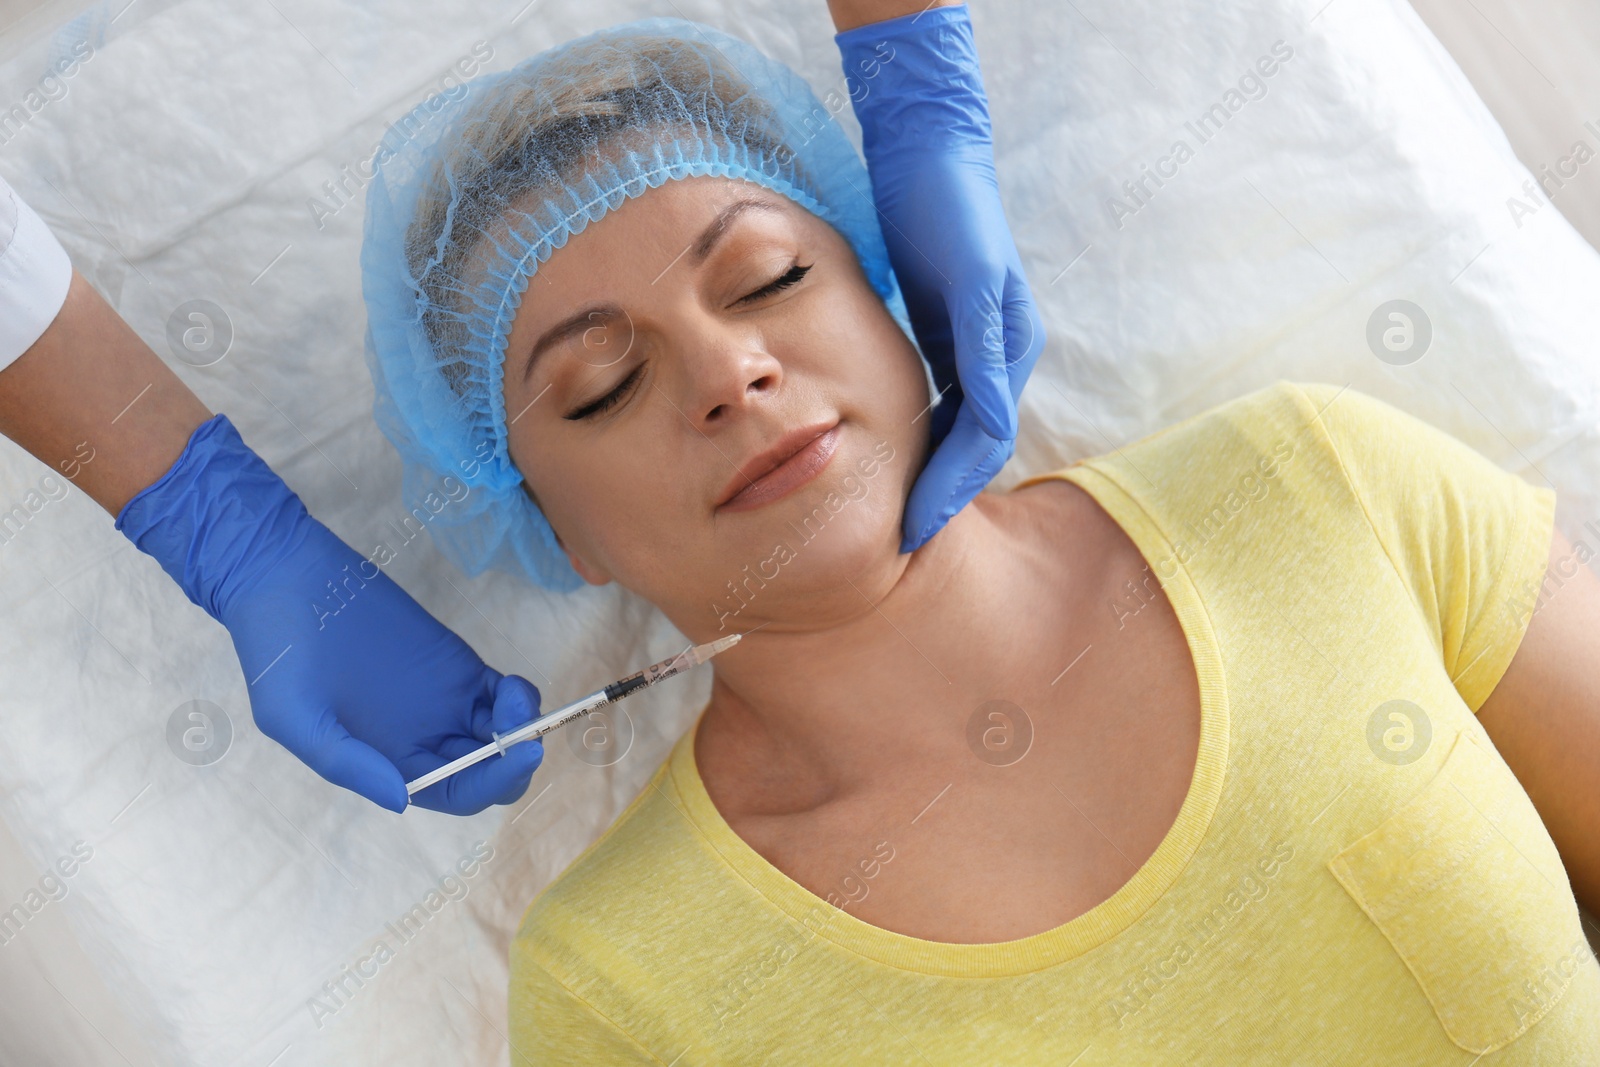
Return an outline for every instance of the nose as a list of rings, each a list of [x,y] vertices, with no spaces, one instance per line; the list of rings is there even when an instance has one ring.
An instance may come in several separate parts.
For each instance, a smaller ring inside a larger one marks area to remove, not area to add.
[[[684,411],[704,432],[737,422],[740,412],[775,395],[783,380],[782,363],[770,353],[759,332],[718,324],[698,331],[697,340],[682,362],[689,378]]]

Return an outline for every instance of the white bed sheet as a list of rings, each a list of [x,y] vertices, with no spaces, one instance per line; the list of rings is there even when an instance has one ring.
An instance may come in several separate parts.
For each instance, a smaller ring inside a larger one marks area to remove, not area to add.
[[[1023,403],[1018,452],[992,489],[1106,450],[1281,377],[1347,383],[1429,419],[1530,481],[1558,489],[1558,523],[1574,538],[1600,513],[1600,445],[1596,433],[1600,260],[1551,205],[1524,196],[1528,174],[1458,69],[1403,0],[1265,0],[1237,6],[1190,0],[1083,0],[1074,4],[977,4],[973,15],[995,121],[1001,190],[1051,337]],[[43,500],[0,552],[0,813],[38,873],[8,882],[17,894],[81,841],[92,852],[20,940],[64,917],[130,1023],[117,1056],[162,1064],[505,1063],[506,948],[525,906],[633,797],[704,702],[710,676],[697,674],[629,702],[637,736],[627,756],[606,769],[580,762],[558,737],[523,801],[464,820],[416,810],[398,818],[323,783],[251,725],[242,674],[227,637],[75,489],[51,500],[45,467],[8,442],[0,444],[0,509]],[[209,367],[169,361],[211,408],[224,411],[324,522],[360,550],[394,538],[399,463],[371,420],[357,264],[362,206],[324,187],[369,158],[385,124],[441,86],[451,66],[488,46],[494,70],[575,34],[634,17],[677,14],[723,26],[794,65],[824,94],[843,82],[824,7],[777,0],[565,0],[222,3],[218,0],[115,0],[0,65],[0,102],[22,101],[27,115],[0,147],[0,171],[53,226],[81,270],[164,355],[170,315],[187,300],[212,300],[232,323],[231,350]],[[680,647],[683,638],[650,607],[609,587],[558,597],[493,575],[466,580],[421,538],[402,549],[390,574],[498,669],[525,674],[558,703]],[[205,767],[181,763],[168,745],[168,720],[193,699],[221,707],[235,734],[225,758]],[[1433,329],[1427,353],[1404,367],[1378,360],[1366,341],[1373,310],[1393,298],[1421,306]],[[1281,42],[1293,54],[1201,144],[1191,124]],[[390,929],[474,849],[494,855],[406,941]],[[93,52],[50,95],[30,98],[48,57],[82,38]],[[1141,204],[1122,188],[1168,156],[1177,138],[1196,151]],[[336,1001],[324,990],[383,940],[395,954]],[[1537,209],[1514,218],[1511,196]]]

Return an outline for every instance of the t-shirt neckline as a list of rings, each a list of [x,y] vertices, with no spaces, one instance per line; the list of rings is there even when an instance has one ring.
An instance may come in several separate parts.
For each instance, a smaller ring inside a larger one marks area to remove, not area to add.
[[[1208,612],[1190,574],[1159,527],[1113,477],[1088,460],[1063,470],[1027,478],[1011,491],[1054,477],[1072,481],[1091,495],[1130,538],[1163,585],[1190,650],[1199,686],[1201,726],[1195,771],[1177,817],[1155,852],[1111,897],[1064,924],[1020,939],[991,943],[961,944],[930,941],[876,927],[830,904],[784,874],[739,837],[712,803],[694,759],[694,742],[705,708],[674,748],[668,760],[669,775],[688,816],[718,856],[773,906],[843,949],[898,969],[954,977],[994,978],[1027,974],[1073,960],[1127,930],[1164,896],[1194,856],[1212,821],[1224,783],[1229,741],[1229,704],[1218,645]]]

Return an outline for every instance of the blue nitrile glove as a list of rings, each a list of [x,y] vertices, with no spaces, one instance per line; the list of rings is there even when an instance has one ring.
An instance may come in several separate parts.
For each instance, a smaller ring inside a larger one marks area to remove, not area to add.
[[[963,3],[866,25],[836,34],[853,106],[863,131],[863,148],[889,256],[904,296],[911,324],[943,398],[932,413],[932,455],[907,502],[901,553],[919,548],[991,481],[1013,452],[1017,430],[1016,402],[1045,342],[1045,333],[1002,209],[995,176],[989,116],[967,9]]]
[[[407,808],[406,783],[537,717],[540,695],[524,678],[497,673],[380,570],[308,514],[299,498],[244,442],[225,415],[218,414],[196,429],[172,469],[125,504],[114,524],[143,551],[155,558],[193,601],[229,630],[246,679],[256,725],[325,778],[397,813]],[[420,807],[462,816],[518,799],[543,757],[542,740],[517,745],[418,793],[411,801]]]

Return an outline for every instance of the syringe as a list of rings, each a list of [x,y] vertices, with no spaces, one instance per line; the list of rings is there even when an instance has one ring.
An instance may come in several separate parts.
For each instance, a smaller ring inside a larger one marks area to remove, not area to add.
[[[542,736],[600,707],[620,700],[631,693],[701,664],[738,642],[743,634],[734,634],[709,643],[691,646],[680,653],[615,682],[589,695],[538,718],[504,735],[492,733],[493,741],[472,752],[407,783],[407,797],[497,753],[503,754],[511,745]]]

